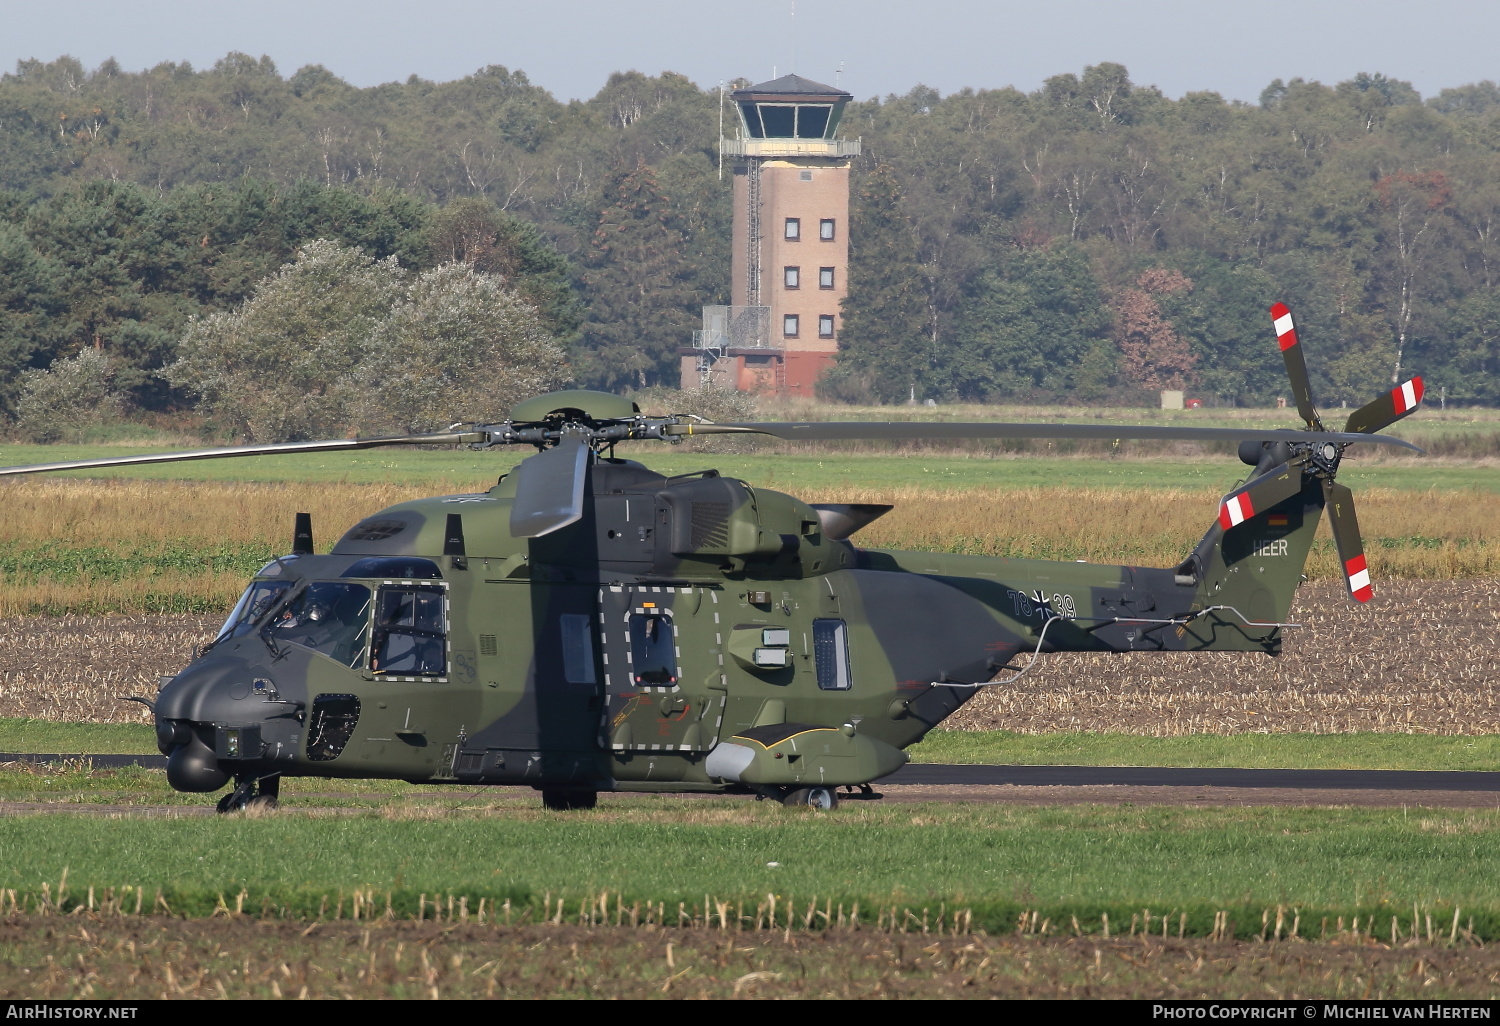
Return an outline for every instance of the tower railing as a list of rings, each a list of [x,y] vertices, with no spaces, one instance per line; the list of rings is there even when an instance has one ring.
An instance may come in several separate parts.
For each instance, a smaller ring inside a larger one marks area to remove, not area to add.
[[[782,349],[782,339],[772,337],[770,330],[770,308],[766,306],[716,306],[703,306],[703,328],[693,332],[693,344],[695,348],[720,350],[757,348]]]
[[[861,152],[861,140],[778,138],[721,138],[721,152],[724,156],[739,157],[771,157],[794,156],[850,158],[859,156]]]

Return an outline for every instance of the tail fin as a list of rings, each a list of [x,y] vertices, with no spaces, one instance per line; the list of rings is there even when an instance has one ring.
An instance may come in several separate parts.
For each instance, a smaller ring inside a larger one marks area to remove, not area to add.
[[[1187,559],[1173,570],[1177,587],[1193,586],[1191,609],[1184,612],[1215,611],[1195,618],[1183,626],[1180,640],[1185,648],[1280,652],[1280,630],[1274,625],[1286,622],[1326,501],[1321,481],[1295,464],[1279,464],[1225,497],[1215,521]],[[1270,501],[1255,501],[1270,495]]]
[[[1285,623],[1323,511],[1326,507],[1350,596],[1357,602],[1369,602],[1372,592],[1351,491],[1334,480],[1348,442],[1330,437],[1327,441],[1268,441],[1241,445],[1240,459],[1256,467],[1252,478],[1224,498],[1217,521],[1186,561],[1173,570],[1176,589],[1194,588],[1191,613],[1216,610],[1193,618],[1179,628],[1179,641],[1188,648],[1279,651],[1280,634],[1276,624]],[[1278,302],[1269,309],[1300,415],[1311,432],[1325,431],[1315,406],[1301,345],[1289,308]],[[1424,387],[1420,376],[1399,385],[1351,414],[1346,431],[1373,434],[1413,412],[1422,402]]]

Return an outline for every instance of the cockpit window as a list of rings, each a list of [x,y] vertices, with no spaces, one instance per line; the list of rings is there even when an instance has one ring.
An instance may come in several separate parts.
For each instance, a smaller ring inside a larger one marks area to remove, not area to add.
[[[357,561],[340,575],[346,578],[415,579],[439,579],[441,574],[436,564],[430,560],[416,557],[401,556],[397,557],[369,557]]]
[[[371,591],[363,585],[338,582],[313,582],[297,595],[275,618],[269,626],[275,641],[300,645],[321,653],[347,666],[354,667],[363,661]]]
[[[291,580],[255,581],[247,588],[230,614],[215,639],[215,644],[228,638],[241,636],[249,632],[253,626],[284,594],[291,585]]]
[[[370,668],[375,673],[399,675],[442,675],[446,670],[446,596],[443,588],[429,585],[384,586],[378,592]]]

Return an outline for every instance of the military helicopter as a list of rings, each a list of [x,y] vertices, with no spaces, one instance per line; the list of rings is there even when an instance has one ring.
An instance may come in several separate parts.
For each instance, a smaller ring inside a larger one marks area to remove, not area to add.
[[[1346,448],[1357,441],[1416,447],[1377,432],[1415,410],[1423,394],[1417,377],[1351,414],[1343,432],[1324,428],[1289,310],[1278,303],[1271,312],[1304,428],[1267,433],[1264,428],[969,423],[710,423],[687,415],[645,416],[627,398],[575,390],[522,401],[504,422],[411,436],[258,445],[3,468],[0,475],[265,454],[354,450],[389,445],[534,446],[538,450],[485,492],[402,502],[353,524],[325,555],[316,553],[308,514],[296,514],[292,550],[257,572],[214,640],[158,691],[152,711],[171,787],[189,793],[225,792],[219,811],[276,805],[281,777],[387,778],[423,782],[534,786],[549,809],[592,808],[600,791],[752,793],[793,805],[834,808],[839,788],[862,789],[905,764],[909,747],[1019,658],[1061,651],[1280,651],[1285,620],[1322,511],[1326,508],[1353,599],[1372,596],[1350,490],[1334,480]],[[861,549],[850,538],[892,507],[872,504],[812,504],[709,471],[667,477],[613,453],[617,442],[752,433],[790,440],[956,438],[1208,439],[1236,441],[1250,477],[1226,496],[1202,540],[1178,566],[1153,568]]]

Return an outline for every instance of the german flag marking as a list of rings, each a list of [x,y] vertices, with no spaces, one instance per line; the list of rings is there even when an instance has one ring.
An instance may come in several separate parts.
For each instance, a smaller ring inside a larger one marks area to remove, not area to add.
[[[1268,521],[1269,526],[1276,527],[1287,527],[1289,524],[1289,518],[1287,514],[1273,514],[1269,516]]]

